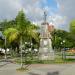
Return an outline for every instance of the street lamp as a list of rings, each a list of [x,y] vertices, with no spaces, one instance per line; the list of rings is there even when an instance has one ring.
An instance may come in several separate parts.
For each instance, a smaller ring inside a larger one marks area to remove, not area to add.
[[[32,44],[31,42],[31,50],[32,48],[33,42]]]
[[[61,45],[63,45],[65,47],[64,43],[65,45],[65,41],[64,39],[61,43]]]
[[[61,44],[65,43],[65,41],[64,39],[61,43]]]
[[[27,44],[27,42],[24,43]]]
[[[65,43],[65,40],[63,40],[63,43]]]
[[[62,59],[66,59],[65,50],[65,41],[64,39],[61,43],[62,46],[63,44],[64,48],[62,51]]]
[[[6,35],[5,37],[5,59],[7,59],[7,55],[6,46]]]
[[[31,43],[31,56],[33,60],[32,52],[33,53],[32,47],[33,43]]]

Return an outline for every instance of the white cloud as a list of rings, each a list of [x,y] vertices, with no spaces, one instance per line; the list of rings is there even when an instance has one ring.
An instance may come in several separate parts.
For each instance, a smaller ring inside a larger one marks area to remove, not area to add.
[[[15,17],[15,16],[20,8],[22,8],[21,3],[20,5],[19,1],[15,0],[0,0],[0,19],[4,19],[7,18],[9,19]]]
[[[67,21],[66,22],[67,26],[65,27],[69,28],[69,24],[72,19],[75,19],[75,0],[57,0],[58,4],[59,2],[60,8],[60,12],[59,12],[62,16],[66,16],[67,17]]]
[[[15,17],[17,13],[20,9],[24,9],[25,12],[28,18],[32,19],[30,20],[36,20],[34,19],[40,20],[43,14],[41,13],[43,13],[43,9],[40,8],[40,4],[41,6],[40,2],[45,1],[47,0],[23,0],[25,1],[19,0],[0,0],[0,19],[6,19],[4,18],[10,19]]]
[[[61,26],[63,26],[66,22],[66,18],[57,14],[56,14],[52,16],[49,16],[48,20],[49,24],[51,21],[52,23],[55,27],[56,28],[61,28]]]
[[[43,20],[43,14],[44,10],[41,6],[42,3],[46,4],[45,3],[48,1],[46,0],[0,0],[0,19],[4,19],[7,18],[8,19],[15,18],[17,14],[20,9],[24,9],[25,12],[27,17],[28,18],[35,23],[40,24]],[[58,9],[61,9],[60,6],[64,6],[65,7],[64,10],[60,10],[60,12],[58,13],[54,13],[51,9],[51,7],[47,6],[45,6],[45,8],[48,14],[48,16],[52,15],[54,18],[53,18],[55,25],[56,28],[59,28],[61,24],[65,24],[66,22],[65,23],[66,18],[65,20],[63,16],[66,16],[72,18],[75,16],[73,11],[74,11],[75,8],[74,7],[75,3],[74,5],[75,1],[75,0],[67,0],[63,1],[65,0],[60,1],[62,0],[57,0],[58,3],[57,4]],[[48,17],[48,21],[49,23],[51,19],[50,18],[50,17]],[[71,15],[72,13],[72,17]]]

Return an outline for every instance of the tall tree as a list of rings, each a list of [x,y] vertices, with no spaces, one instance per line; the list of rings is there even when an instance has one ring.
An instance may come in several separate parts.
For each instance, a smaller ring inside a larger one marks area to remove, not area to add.
[[[74,34],[75,34],[75,19],[71,21],[70,26],[70,32]]]
[[[31,25],[31,23],[26,17],[24,12],[23,11],[22,9],[21,11],[19,11],[18,15],[17,15],[15,20],[16,20],[17,31],[18,29],[20,36],[20,42],[21,56],[21,68],[23,66],[22,61],[22,45],[26,42],[24,41],[29,41],[29,39],[31,43],[32,42],[32,38],[37,39],[37,35],[36,31],[34,31],[36,27],[35,26],[34,27],[32,23]]]
[[[71,36],[70,32],[69,32],[62,30],[54,30],[52,33],[53,38],[52,42],[53,40],[53,47],[58,48],[56,49],[61,48],[65,48],[63,47],[69,48],[73,47],[73,43],[74,45],[73,41],[74,41]],[[62,41],[66,40],[65,41],[65,42]]]

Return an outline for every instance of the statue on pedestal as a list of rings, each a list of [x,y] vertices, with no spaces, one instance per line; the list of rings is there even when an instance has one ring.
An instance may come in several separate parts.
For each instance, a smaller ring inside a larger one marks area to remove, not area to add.
[[[50,23],[46,22],[46,19],[47,15],[45,11],[44,14],[44,21],[41,25],[41,26],[40,30],[41,28],[40,36],[40,42],[39,55],[39,59],[42,60],[54,60],[54,52],[52,47],[52,43],[51,39],[52,39],[50,32],[52,31],[54,27],[49,25],[49,24]]]

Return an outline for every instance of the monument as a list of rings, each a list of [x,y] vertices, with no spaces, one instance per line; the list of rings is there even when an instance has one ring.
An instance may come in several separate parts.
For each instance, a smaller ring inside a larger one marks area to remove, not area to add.
[[[44,21],[41,25],[40,31],[41,29],[40,34],[40,42],[39,55],[39,60],[54,60],[54,52],[52,48],[52,43],[51,39],[52,39],[50,32],[54,30],[52,29],[55,27],[48,25],[50,24],[46,21],[47,19],[47,15],[45,11],[44,14]]]

